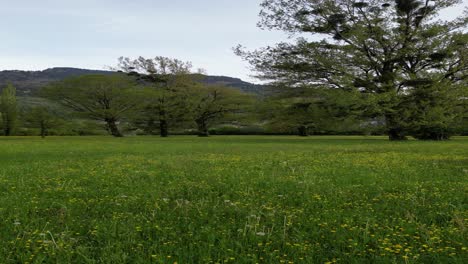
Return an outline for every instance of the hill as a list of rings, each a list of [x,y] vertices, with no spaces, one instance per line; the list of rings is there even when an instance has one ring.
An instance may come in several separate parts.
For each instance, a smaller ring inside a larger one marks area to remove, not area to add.
[[[253,84],[248,82],[246,82],[238,78],[229,77],[223,76],[205,76],[203,80],[204,83],[212,85],[223,85],[229,87],[236,88],[242,91],[247,93],[260,94],[264,94],[266,90],[266,86],[264,85]]]
[[[52,68],[41,71],[31,71],[9,70],[0,72],[0,90],[2,90],[8,83],[12,83],[16,88],[19,95],[27,96],[36,91],[40,88],[49,83],[55,81],[59,81],[69,77],[79,76],[83,75],[92,74],[110,74],[111,72],[107,71],[91,70],[71,68]]]
[[[8,83],[12,83],[17,89],[18,95],[23,96],[31,96],[37,90],[51,82],[62,80],[66,78],[92,74],[112,74],[112,71],[94,70],[62,67],[60,68],[52,68],[41,71],[26,71],[14,70],[0,71],[0,92]],[[263,94],[265,86],[261,85],[258,85],[240,80],[242,79],[223,76],[210,76],[208,75],[203,78],[203,82],[207,84],[212,84],[223,85],[241,90],[245,92],[257,94]]]

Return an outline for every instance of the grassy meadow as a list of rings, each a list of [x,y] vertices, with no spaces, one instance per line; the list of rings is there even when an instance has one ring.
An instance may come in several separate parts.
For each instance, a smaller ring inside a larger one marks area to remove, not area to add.
[[[382,137],[284,137],[238,136],[202,138],[180,136],[164,139],[153,137],[131,137],[119,139],[108,137],[51,137],[44,140],[32,137],[0,138],[0,263],[344,263],[467,263],[468,177],[468,138],[459,137],[447,142],[390,142]]]

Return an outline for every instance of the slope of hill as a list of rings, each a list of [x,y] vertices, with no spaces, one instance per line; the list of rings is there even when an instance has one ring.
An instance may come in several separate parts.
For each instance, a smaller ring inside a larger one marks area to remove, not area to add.
[[[91,70],[71,68],[54,68],[50,69],[47,69],[43,71],[22,71],[16,70],[0,71],[0,91],[9,83],[11,83],[16,87],[18,95],[22,95],[26,96],[32,93],[47,84],[54,81],[59,81],[69,77],[85,75],[90,74],[110,74],[111,72],[107,71]]]
[[[31,96],[37,90],[51,82],[55,81],[59,81],[69,77],[79,76],[93,74],[112,74],[112,71],[94,70],[71,68],[52,68],[41,71],[22,71],[16,70],[0,71],[0,92],[8,83],[12,83],[17,89],[18,95],[25,96]],[[242,81],[241,79],[223,76],[205,76],[203,82],[210,84],[224,85],[230,87],[238,89],[242,91],[257,94],[263,94],[264,86],[250,83]]]
[[[260,94],[264,94],[266,89],[267,88],[263,85],[254,84],[247,82],[246,82],[238,78],[234,78],[225,76],[206,76],[203,78],[203,82],[207,84],[214,85],[223,85],[229,87],[236,88],[242,91],[247,93]]]

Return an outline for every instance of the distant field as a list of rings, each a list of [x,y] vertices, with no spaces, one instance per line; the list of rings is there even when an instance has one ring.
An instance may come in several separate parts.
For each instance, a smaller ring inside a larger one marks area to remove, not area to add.
[[[468,138],[459,138],[446,142],[427,142],[413,141],[392,143],[381,137],[287,137],[234,136],[209,138],[175,137],[164,139],[153,137],[133,137],[118,139],[107,137],[7,138],[0,138],[0,263],[288,263],[468,263],[467,235],[468,205]]]

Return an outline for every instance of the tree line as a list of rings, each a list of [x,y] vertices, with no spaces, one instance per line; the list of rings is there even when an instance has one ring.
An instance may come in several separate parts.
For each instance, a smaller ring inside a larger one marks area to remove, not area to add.
[[[208,136],[210,128],[217,123],[238,122],[244,119],[254,101],[253,95],[247,94],[232,88],[216,85],[206,85],[201,82],[202,75],[192,71],[191,63],[164,57],[158,57],[151,59],[140,58],[133,60],[122,58],[114,74],[108,75],[88,75],[70,78],[49,84],[41,89],[39,96],[48,100],[43,106],[19,108],[15,92],[15,88],[11,85],[4,89],[1,96],[1,110],[3,134],[7,136],[13,135],[16,128],[35,128],[44,138],[50,131],[62,126],[71,126],[80,122],[91,122],[104,129],[114,137],[123,137],[122,126],[129,133],[138,130],[140,134],[154,134],[159,133],[161,137],[167,137],[172,129],[177,130],[189,130],[195,128],[198,136]]]
[[[409,0],[372,0],[366,1],[344,0],[289,0],[265,0],[262,5],[260,28],[280,30],[299,36],[295,42],[284,42],[257,50],[249,51],[239,45],[234,51],[253,66],[259,78],[269,83],[269,89],[265,96],[250,95],[231,88],[205,85],[200,80],[200,73],[193,71],[191,63],[164,57],[130,59],[121,57],[112,76],[82,76],[54,83],[42,89],[41,96],[67,108],[74,120],[93,120],[102,125],[112,136],[123,137],[122,127],[126,131],[137,131],[141,134],[157,134],[166,137],[173,131],[190,131],[194,129],[199,136],[208,136],[213,126],[228,125],[232,127],[255,127],[266,133],[294,133],[303,136],[311,134],[332,133],[387,134],[390,140],[403,140],[410,136],[420,139],[444,140],[455,134],[466,134],[468,130],[468,55],[467,13],[450,21],[442,21],[438,17],[441,11],[461,2],[457,0],[431,1]],[[13,86],[3,89],[0,105],[4,135],[11,135],[22,119],[24,124],[39,127],[43,137],[54,127],[69,120],[43,107],[30,109],[19,114]]]

